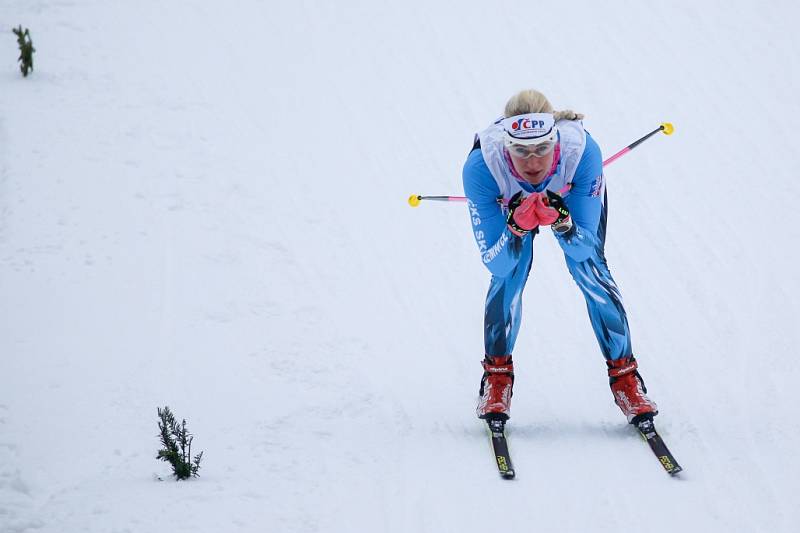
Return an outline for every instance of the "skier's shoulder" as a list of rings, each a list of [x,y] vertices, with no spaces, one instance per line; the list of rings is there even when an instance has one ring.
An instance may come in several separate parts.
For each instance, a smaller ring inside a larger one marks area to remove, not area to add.
[[[477,139],[468,155],[464,165],[464,172],[470,171],[471,172],[479,172],[483,170],[489,171],[484,160],[480,143]]]
[[[602,156],[600,148],[596,141],[592,137],[589,132],[585,132],[585,142],[584,149],[573,179],[574,183],[584,180],[594,180],[598,175],[602,174]]]
[[[598,164],[602,165],[602,157],[600,147],[588,131],[585,131],[585,146],[580,163],[594,164]]]
[[[465,188],[469,186],[488,187],[492,185],[496,185],[495,181],[484,159],[481,148],[478,146],[469,153],[464,165],[462,174]]]

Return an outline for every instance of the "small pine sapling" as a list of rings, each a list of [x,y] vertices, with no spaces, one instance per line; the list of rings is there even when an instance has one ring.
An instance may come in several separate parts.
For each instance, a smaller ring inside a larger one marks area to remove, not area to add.
[[[20,55],[18,59],[20,63],[20,69],[24,77],[27,77],[28,73],[33,70],[33,53],[36,51],[32,44],[29,29],[22,30],[21,24],[18,28],[12,28],[13,33],[17,36],[17,40],[20,50]]]
[[[177,480],[186,479],[193,476],[198,478],[198,472],[203,454],[203,451],[191,458],[191,446],[194,436],[187,430],[185,418],[179,425],[169,407],[165,406],[163,409],[157,408],[159,420],[158,425],[160,432],[160,438],[163,448],[158,451],[156,458],[170,463]]]

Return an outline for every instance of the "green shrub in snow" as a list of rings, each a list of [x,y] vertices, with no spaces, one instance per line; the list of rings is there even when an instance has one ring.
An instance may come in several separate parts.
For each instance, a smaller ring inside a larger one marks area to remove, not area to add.
[[[156,458],[170,463],[177,480],[187,479],[192,476],[197,477],[203,453],[202,451],[193,458],[191,456],[191,445],[194,438],[187,429],[185,418],[179,425],[169,407],[165,406],[163,409],[158,408],[159,425],[161,443],[163,448],[158,451]]]
[[[27,77],[28,73],[33,70],[33,53],[35,52],[29,32],[29,29],[22,30],[21,24],[18,28],[13,28],[12,30],[15,35],[17,35],[17,40],[20,50],[20,55],[18,59],[20,63],[20,69],[24,77]]]

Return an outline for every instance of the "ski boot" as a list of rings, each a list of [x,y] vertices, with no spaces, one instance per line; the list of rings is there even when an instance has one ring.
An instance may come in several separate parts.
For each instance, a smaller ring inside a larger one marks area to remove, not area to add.
[[[651,420],[658,412],[656,404],[646,396],[647,389],[637,369],[638,365],[633,355],[619,359],[607,361],[610,385],[616,404],[627,417],[628,422],[635,425],[644,420]]]
[[[508,421],[514,379],[512,355],[494,356],[487,355],[482,363],[484,370],[479,393],[480,398],[477,410],[478,417],[482,419]]]

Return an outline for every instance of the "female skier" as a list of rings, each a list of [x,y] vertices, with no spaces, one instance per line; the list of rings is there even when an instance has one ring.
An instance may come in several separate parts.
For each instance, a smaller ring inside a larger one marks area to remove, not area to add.
[[[604,255],[607,208],[601,153],[597,144],[583,128],[582,115],[569,111],[555,112],[546,97],[537,90],[525,90],[512,97],[506,105],[503,117],[478,134],[463,170],[463,181],[475,237],[483,262],[492,274],[486,301],[484,327],[485,355],[477,412],[480,419],[508,420],[514,377],[512,354],[520,325],[521,297],[532,263],[534,238],[541,226],[550,226],[564,253],[568,270],[584,295],[591,324],[607,364],[611,390],[616,403],[632,425],[657,415],[657,406],[648,397],[632,351],[629,328],[620,293],[608,269]]]

